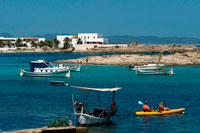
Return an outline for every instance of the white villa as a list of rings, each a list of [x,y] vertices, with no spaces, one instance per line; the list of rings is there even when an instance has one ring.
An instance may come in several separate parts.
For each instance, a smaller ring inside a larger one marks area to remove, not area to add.
[[[11,37],[13,38],[0,37],[0,40],[5,41],[3,42],[8,41],[9,41],[10,44],[13,45],[16,43],[17,39],[21,39],[22,40],[22,44],[26,44],[28,48],[31,48],[32,47],[31,42],[34,41],[36,43],[38,43],[42,41],[45,41],[45,38],[26,38],[18,37],[20,38],[15,38]]]
[[[99,33],[78,33],[78,35],[57,35],[57,40],[59,40],[60,44],[59,43],[59,48],[63,48],[64,46],[64,40],[66,37],[70,39],[71,39],[71,43],[72,45],[75,49],[76,50],[83,50],[93,48],[96,46],[99,47],[107,47],[119,45],[122,46],[123,44],[122,45],[120,44],[109,44],[109,43],[108,39],[104,38],[103,39],[103,35]],[[128,46],[129,45],[125,44],[124,45]]]

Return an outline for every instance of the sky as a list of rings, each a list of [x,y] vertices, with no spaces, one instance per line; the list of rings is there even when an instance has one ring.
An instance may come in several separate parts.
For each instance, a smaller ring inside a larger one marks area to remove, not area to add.
[[[81,33],[101,33],[105,36],[116,35],[147,36],[154,36],[167,37],[171,36],[184,37],[196,37],[200,38],[200,0],[0,0],[0,32],[6,32],[16,36],[31,36],[41,34],[55,34],[68,33],[72,34]]]

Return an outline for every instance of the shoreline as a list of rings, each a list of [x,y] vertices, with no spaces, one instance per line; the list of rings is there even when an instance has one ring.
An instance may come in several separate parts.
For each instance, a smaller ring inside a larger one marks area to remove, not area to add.
[[[11,50],[7,49],[3,50],[0,50],[0,53],[55,53],[63,52],[82,53],[175,53],[180,52],[180,53],[192,51],[200,51],[200,48],[194,45],[180,45],[176,44],[162,45],[148,45],[140,44],[138,45],[126,47],[121,46],[117,47],[97,47],[85,50],[74,50],[73,48],[65,49],[59,49],[55,48],[43,49],[42,48],[38,49],[21,49]]]
[[[97,56],[92,56],[80,58],[75,59],[61,60],[54,61],[54,63],[59,64],[59,63],[64,64],[84,64],[103,65],[114,65],[129,66],[130,64],[139,65],[143,65],[149,62],[147,61],[153,59],[154,62],[158,62],[158,55],[151,55],[133,54],[124,54],[120,55],[114,54],[113,55]],[[184,53],[178,53],[167,55],[163,55],[160,63],[164,64],[167,66],[200,66],[200,52],[186,52]]]

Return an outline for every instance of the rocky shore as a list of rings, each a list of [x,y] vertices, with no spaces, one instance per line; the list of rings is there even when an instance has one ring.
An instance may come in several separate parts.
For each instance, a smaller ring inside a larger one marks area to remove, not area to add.
[[[191,51],[195,51],[200,50],[200,48],[197,47],[193,45],[148,45],[138,44],[140,45],[136,45],[127,47],[107,47],[109,48],[101,47],[97,47],[95,48],[82,51],[73,51],[79,53],[174,53],[179,52],[179,53]]]
[[[152,60],[155,62],[157,62],[159,58],[157,55],[151,55],[133,54],[124,54],[120,55],[115,55],[97,56],[93,56],[75,59],[63,60],[58,60],[53,63],[55,63],[77,64],[78,62],[84,64],[88,64],[105,65],[128,65],[132,64],[137,65],[142,65],[148,62],[148,60],[154,59]],[[178,53],[167,55],[163,55],[161,59],[161,63],[163,63],[166,65],[177,65],[181,66],[190,65],[200,65],[200,52],[198,51],[193,51],[195,52],[190,52]]]

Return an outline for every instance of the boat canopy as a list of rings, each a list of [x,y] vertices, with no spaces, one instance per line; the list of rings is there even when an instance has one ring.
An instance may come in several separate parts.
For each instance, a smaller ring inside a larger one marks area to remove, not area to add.
[[[96,91],[108,92],[112,92],[116,91],[123,88],[118,87],[114,88],[91,88],[83,87],[75,86],[71,86],[71,87],[79,89],[87,90]]]

